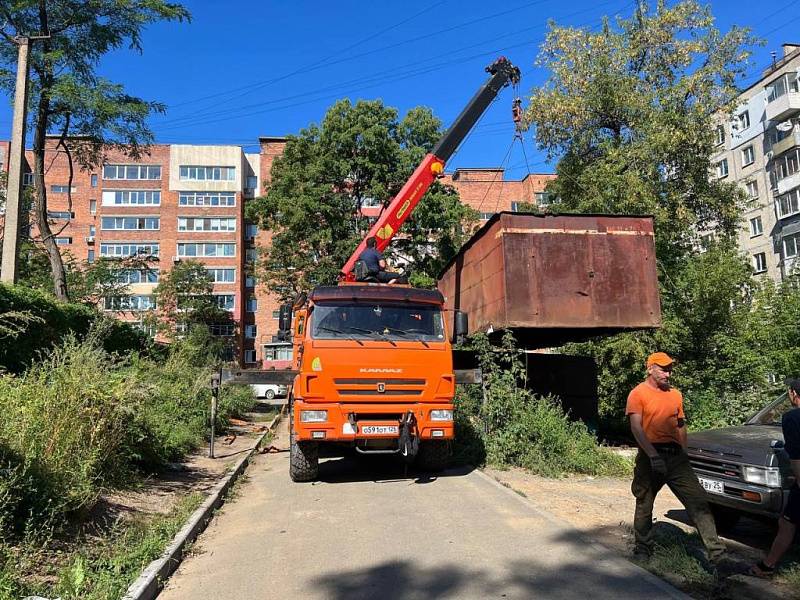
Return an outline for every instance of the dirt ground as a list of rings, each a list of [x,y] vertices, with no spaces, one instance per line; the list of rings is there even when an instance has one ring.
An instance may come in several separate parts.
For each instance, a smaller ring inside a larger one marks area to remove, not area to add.
[[[528,498],[533,504],[563,520],[613,551],[627,556],[631,556],[633,540],[632,525],[635,501],[630,491],[630,480],[619,478],[573,476],[562,479],[550,479],[536,476],[519,469],[500,470],[486,467],[485,472],[500,482]],[[762,582],[750,581],[741,575],[750,565],[760,559],[771,543],[776,531],[774,524],[743,517],[732,532],[723,537],[731,558],[724,576],[735,576],[736,585],[764,586]],[[682,505],[669,489],[664,488],[657,497],[653,514],[657,527],[666,528],[676,527],[689,532],[694,530]],[[777,584],[770,584],[771,591],[779,598],[797,598],[796,593]]]

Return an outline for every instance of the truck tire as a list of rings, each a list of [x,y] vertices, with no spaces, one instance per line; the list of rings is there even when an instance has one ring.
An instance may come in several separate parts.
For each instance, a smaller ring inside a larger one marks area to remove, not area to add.
[[[740,512],[734,509],[727,507],[713,504],[709,504],[718,532],[723,533],[731,531],[738,522],[741,516]]]
[[[317,478],[319,469],[319,448],[317,442],[298,442],[293,439],[290,445],[290,477],[293,482],[304,482],[311,481]]]
[[[421,441],[419,452],[417,456],[417,465],[421,470],[438,472],[444,470],[447,466],[451,457],[451,448],[449,442],[444,440],[431,440],[429,441]]]

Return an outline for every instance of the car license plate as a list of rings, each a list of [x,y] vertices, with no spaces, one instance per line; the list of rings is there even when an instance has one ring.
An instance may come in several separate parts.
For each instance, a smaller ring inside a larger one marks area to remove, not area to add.
[[[388,426],[380,425],[367,425],[361,427],[361,433],[364,435],[394,435],[398,434],[398,425],[386,425]]]
[[[705,490],[709,492],[720,494],[724,494],[724,486],[723,482],[715,480],[699,477],[698,479]]]

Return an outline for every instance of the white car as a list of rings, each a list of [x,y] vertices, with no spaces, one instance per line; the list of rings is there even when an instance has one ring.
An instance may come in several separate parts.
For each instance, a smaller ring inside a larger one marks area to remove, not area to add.
[[[286,385],[270,384],[251,384],[254,394],[259,398],[264,398],[268,400],[272,400],[276,397],[285,397],[288,389]]]

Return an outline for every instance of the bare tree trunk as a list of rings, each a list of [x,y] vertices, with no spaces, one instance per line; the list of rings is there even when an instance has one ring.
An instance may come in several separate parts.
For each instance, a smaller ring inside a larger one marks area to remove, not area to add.
[[[49,87],[52,82],[52,66],[45,62],[45,67],[38,71],[41,91],[34,119],[34,139],[33,143],[34,165],[34,178],[36,197],[34,219],[50,262],[54,287],[55,296],[60,300],[69,301],[66,276],[63,260],[58,248],[56,241],[47,219],[47,192],[44,178],[47,123],[50,112],[50,100],[48,96]],[[48,31],[48,21],[45,1],[39,1],[41,31]],[[50,52],[50,45],[48,40],[43,40],[43,51]]]

